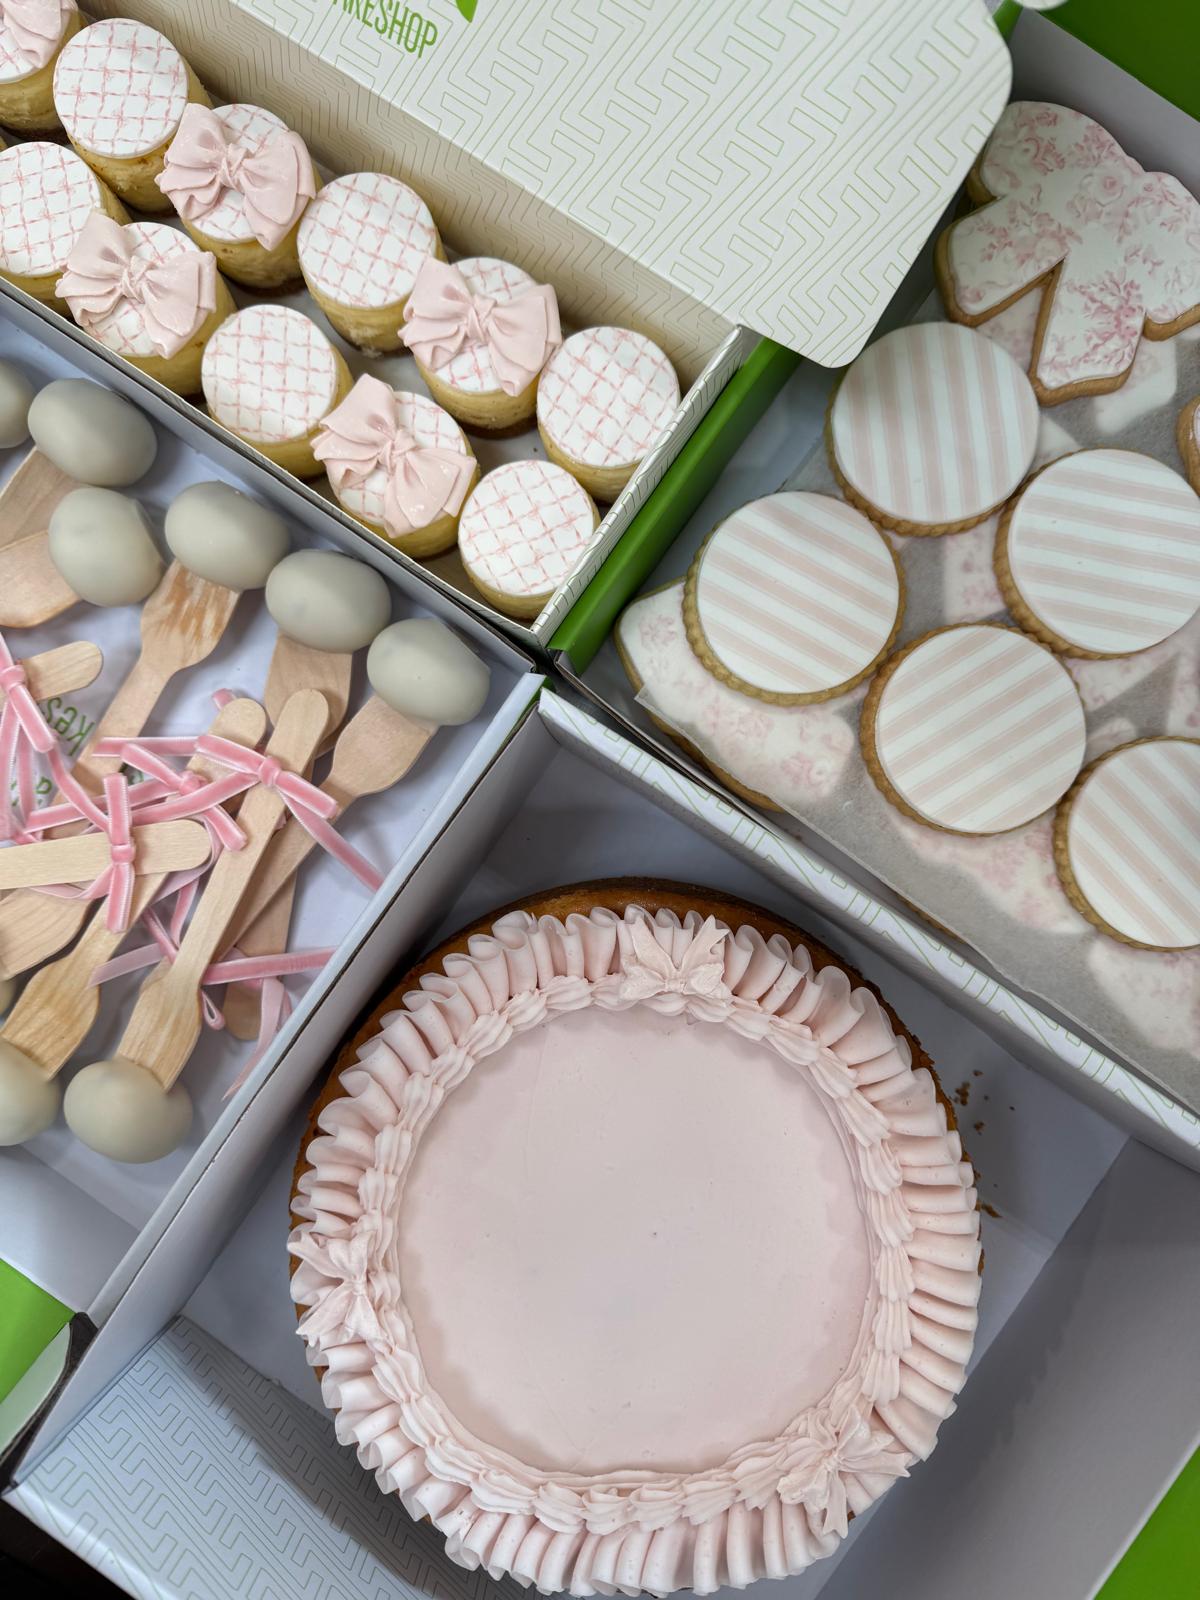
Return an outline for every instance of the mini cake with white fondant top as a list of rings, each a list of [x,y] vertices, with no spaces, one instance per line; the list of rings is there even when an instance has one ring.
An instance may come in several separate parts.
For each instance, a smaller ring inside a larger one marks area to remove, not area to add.
[[[530,459],[505,463],[483,476],[461,510],[458,532],[459,551],[471,582],[498,608],[515,617],[535,617],[587,548],[598,523],[597,509],[584,488],[564,469],[548,462]]]

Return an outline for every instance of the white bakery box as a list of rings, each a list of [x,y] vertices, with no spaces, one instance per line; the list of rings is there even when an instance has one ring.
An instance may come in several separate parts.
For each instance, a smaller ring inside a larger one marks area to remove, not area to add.
[[[399,784],[360,809],[361,834],[349,818],[344,833],[388,876],[375,895],[314,859],[299,882],[293,949],[338,945],[331,959],[294,998],[294,1010],[240,1091],[223,1098],[238,1070],[237,1042],[206,1029],[187,1073],[195,1107],[194,1127],[180,1150],[148,1167],[121,1166],[87,1149],[60,1123],[26,1146],[0,1147],[0,1262],[76,1314],[12,1390],[0,1402],[0,1459],[67,1373],[96,1328],[104,1325],[200,1177],[221,1166],[223,1144],[270,1073],[298,1070],[305,1082],[391,963],[391,947],[378,926],[407,875],[510,734],[540,680],[513,643],[347,534],[323,509],[291,496],[272,477],[144,390],[125,369],[115,369],[16,303],[0,303],[0,357],[16,364],[38,385],[62,376],[88,376],[126,394],[153,420],[159,454],[149,474],[132,490],[157,524],[163,508],[186,483],[217,477],[236,484],[285,513],[297,545],[352,546],[357,556],[382,570],[393,591],[393,616],[440,614],[488,663],[492,679],[488,702],[472,724],[439,730]],[[172,680],[148,732],[199,732],[210,718],[215,687],[261,695],[274,632],[258,594],[243,598],[212,657]],[[96,717],[138,654],[137,616],[125,607],[103,611],[79,605],[38,630],[8,630],[7,641],[18,655],[81,637],[100,644],[106,661],[92,701],[77,695],[79,719]],[[20,1327],[5,1327],[5,1317],[21,1317],[22,1303],[0,1294],[0,1344],[11,1375],[13,1349],[23,1346]],[[237,1187],[209,1213],[213,1245],[244,1203]],[[116,997],[107,1001],[89,1043],[109,1042]],[[0,488],[25,457],[21,447],[0,452]],[[354,678],[354,705],[362,698],[361,663]]]
[[[1174,1056],[1180,1087],[1177,1095],[1115,1055],[1079,1026],[1009,980],[964,942],[949,939],[866,867],[791,817],[759,810],[690,758],[646,711],[621,663],[611,635],[591,655],[600,627],[578,630],[585,647],[576,660],[567,649],[555,652],[556,666],[580,694],[667,759],[723,794],[745,829],[770,839],[770,850],[801,865],[811,894],[835,918],[945,996],[1017,1054],[1145,1139],[1200,1170],[1200,1104],[1185,1088],[1196,1081],[1189,1051]],[[1200,194],[1200,129],[1189,116],[1050,21],[1026,11],[1010,39],[1014,62],[1014,97],[1062,102],[1099,119],[1149,166],[1175,172]],[[822,434],[832,376],[811,363],[800,366],[657,566],[645,570],[646,593],[683,577],[701,543],[718,523],[743,503],[795,484],[811,457],[823,455]],[[885,314],[884,327],[903,324],[916,313],[932,288],[932,250],[924,250]],[[1150,392],[1169,422],[1173,449],[1175,411],[1193,391],[1183,379],[1178,397]],[[620,607],[610,602],[604,612],[611,621]],[[1172,1066],[1165,1047],[1155,1060]]]
[[[1200,1416],[1185,1401],[1200,1391],[1199,1175],[1127,1135],[1111,1102],[1089,1106],[1033,1070],[895,963],[823,914],[806,862],[719,798],[550,691],[543,691],[422,853],[374,928],[356,966],[378,978],[493,907],[553,886],[628,874],[696,883],[747,898],[799,922],[879,985],[934,1057],[979,1174],[986,1259],[975,1369],[932,1457],[855,1524],[839,1556],[760,1592],[798,1600],[859,1600],[878,1594],[976,1600],[1088,1600],[1196,1445]],[[107,1319],[26,1445],[6,1500],[134,1596],[182,1600],[301,1594],[316,1600],[483,1596],[496,1586],[449,1563],[432,1528],[413,1523],[337,1441],[296,1333],[285,1246],[292,1171],[306,1114],[337,1040],[320,1013],[268,1080],[258,1082],[179,1209],[114,1297]]]
[[[552,14],[537,0],[427,0],[411,7],[386,0],[88,0],[92,15],[132,17],[160,30],[183,52],[215,99],[260,103],[301,132],[324,171],[384,170],[406,179],[426,200],[452,255],[500,255],[555,286],[568,327],[616,322],[651,334],[674,361],[685,393],[673,423],[603,519],[595,540],[531,626],[498,617],[469,582],[456,551],[419,565],[335,508],[347,531],[440,592],[491,617],[531,647],[546,644],[738,368],[744,368],[705,440],[708,481],[776,391],[798,353],[829,364],[848,361],[861,345],[1005,103],[1009,58],[981,0],[859,0],[832,10],[818,0],[755,0],[750,6],[698,8],[688,0],[635,0],[634,5]],[[370,369],[401,387],[423,388],[410,357],[368,358],[333,337],[355,373]],[[474,440],[484,469],[514,455],[542,455],[535,430],[515,440]],[[234,445],[311,504],[330,503],[239,441]],[[200,408],[139,377],[166,404],[230,439]],[[306,292],[280,297],[326,323]],[[687,508],[677,495],[672,504],[680,526]]]

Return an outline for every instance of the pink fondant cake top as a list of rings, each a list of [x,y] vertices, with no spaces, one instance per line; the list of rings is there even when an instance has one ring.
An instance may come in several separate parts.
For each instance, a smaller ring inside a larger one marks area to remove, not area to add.
[[[459,525],[459,549],[468,570],[492,588],[506,594],[522,596],[549,594],[564,580],[590,542],[596,526],[594,507],[588,494],[565,469],[541,460],[527,459],[503,464],[485,475],[468,498]]]
[[[317,325],[300,311],[275,305],[261,305],[246,308],[227,320],[206,345],[202,365],[202,388],[210,411],[215,418],[248,440],[276,443],[303,438],[316,426],[333,404],[338,375],[334,349]]]
[[[296,1201],[294,1297],[305,1309],[300,1325],[342,1436],[414,1516],[430,1516],[460,1563],[514,1575],[543,1591],[661,1593],[791,1574],[835,1549],[849,1522],[930,1450],[964,1380],[977,1315],[979,1244],[973,1177],[926,1070],[918,1070],[876,998],[833,965],[816,972],[806,949],[689,911],[685,919],[631,905],[622,916],[600,907],[564,920],[511,912],[404,997],[341,1080],[346,1093],[323,1112]]]
[[[56,288],[81,326],[108,348],[128,357],[174,356],[193,337],[216,306],[217,274],[214,257],[198,248],[187,235],[163,223],[140,222],[122,225],[97,210],[88,217],[74,244]]]
[[[31,141],[0,151],[0,271],[33,276],[60,272],[84,224],[100,200],[97,179],[83,159],[70,149],[47,141]]]
[[[62,50],[54,71],[54,103],[70,140],[96,155],[127,159],[150,152],[173,137],[187,103],[188,85],[184,60],[167,38],[140,23],[118,18],[99,21],[81,30]]]
[[[46,67],[54,57],[71,16],[78,11],[73,0],[8,0],[0,5],[0,83],[17,82]]]
[[[438,238],[432,217],[422,198],[400,180],[378,173],[362,172],[339,177],[324,187],[305,213],[298,234],[298,249],[305,278],[314,291],[340,305],[377,309],[397,304],[408,296],[422,261],[437,250]]]
[[[639,462],[665,431],[679,406],[679,386],[674,370],[664,353],[647,337],[623,328],[604,326],[584,330],[569,337],[549,361],[539,381],[537,400],[538,423],[562,453],[583,466],[600,468],[626,466]]]
[[[519,267],[497,258],[478,257],[457,261],[453,268],[471,303],[461,305],[462,323],[456,327],[451,318],[440,319],[446,308],[440,305],[433,307],[434,316],[413,320],[416,296],[406,308],[405,340],[412,349],[416,344],[414,329],[428,322],[436,332],[447,332],[446,344],[415,350],[442,383],[468,394],[497,393],[504,385],[507,373],[497,370],[496,337],[490,330],[495,308],[540,291],[553,295]],[[540,356],[531,373],[523,369],[521,382],[511,382],[506,392],[516,393],[536,376],[541,363],[559,341],[556,303],[552,327],[535,316],[516,344],[529,344]],[[539,327],[546,337],[538,338]]]

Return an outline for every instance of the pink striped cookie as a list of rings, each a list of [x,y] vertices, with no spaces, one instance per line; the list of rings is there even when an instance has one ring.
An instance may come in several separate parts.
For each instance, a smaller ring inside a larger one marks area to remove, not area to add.
[[[1090,449],[1061,458],[1039,471],[1006,509],[998,527],[994,555],[997,577],[1008,607],[1020,625],[1063,654],[1096,658],[1126,655],[1153,647],[1183,627],[1200,607],[1200,499],[1179,474],[1151,457],[1121,449]]]
[[[1200,318],[1200,202],[1172,175],[1143,170],[1098,123],[1077,111],[1042,102],[1013,102],[1007,107],[967,182],[970,195],[982,208],[950,225],[937,242],[938,283],[949,315],[970,326],[985,322],[1033,288],[1041,298],[1029,369],[1039,400],[1047,406],[1080,394],[1107,392],[1126,382],[1142,336],[1163,339]]]
[[[146,212],[170,211],[170,204],[155,183],[168,145],[175,135],[189,100],[208,105],[208,97],[179,51],[167,38],[138,22],[117,18],[98,21],[79,32],[61,51],[54,72],[54,101],[70,143],[124,201]]]
[[[24,133],[49,133],[61,126],[54,104],[53,85],[54,65],[65,43],[79,31],[83,21],[74,0],[17,0],[17,4],[0,4],[0,124]]]
[[[539,380],[537,395],[537,425],[549,457],[572,472],[597,499],[612,501],[670,424],[679,406],[679,383],[667,356],[647,337],[626,329],[607,326],[586,329],[569,337],[549,361]]]
[[[423,199],[398,179],[380,173],[360,172],[335,179],[324,187],[305,213],[298,232],[299,262],[307,287],[336,330],[353,343],[367,349],[383,351],[400,348],[403,311],[424,258],[441,254],[441,243],[432,217]]]
[[[1178,950],[1200,947],[1200,740],[1165,736],[1134,741],[1108,753],[1086,767],[1056,813],[1054,839],[1056,868],[1068,896],[1085,917],[1105,933],[1125,943],[1159,950]]]
[[[774,704],[802,704],[831,698],[853,687],[871,672],[894,639],[900,623],[903,590],[898,565],[883,535],[858,511],[833,497],[798,492],[777,494],[742,506],[716,528],[694,558],[685,583],[684,614],[689,644],[707,669],[732,688]]]
[[[1083,707],[1071,677],[1050,651],[1024,634],[994,623],[956,625],[933,631],[898,651],[877,674],[864,703],[860,732],[864,757],[872,778],[890,802],[915,821],[956,833],[991,834],[1015,829],[1043,814],[1061,798],[1079,771],[1086,745]]]
[[[202,368],[202,387],[211,417],[282,467],[301,476],[315,476],[322,468],[313,453],[313,443],[322,420],[350,390],[351,380],[343,358],[316,324],[300,311],[275,305],[250,306],[229,318],[207,347]]]
[[[922,323],[898,329],[870,345],[848,368],[834,396],[827,423],[827,446],[834,472],[845,495],[876,522],[904,534],[939,534],[969,528],[994,511],[1014,492],[1033,462],[1038,428],[1038,406],[1029,381],[1012,357],[992,341],[954,323]]]
[[[565,470],[552,463],[528,459],[503,464],[484,476],[468,499],[459,519],[458,544],[463,563],[471,582],[498,608],[513,617],[535,617],[587,549],[599,520],[590,496]]]
[[[1193,400],[1185,407],[1178,420],[1177,441],[1188,479],[1194,489],[1200,495],[1200,397]]]
[[[99,178],[73,150],[47,141],[31,141],[0,151],[0,274],[43,302],[63,307],[56,294],[56,284],[75,242],[92,212],[99,209],[121,222],[127,214]]]

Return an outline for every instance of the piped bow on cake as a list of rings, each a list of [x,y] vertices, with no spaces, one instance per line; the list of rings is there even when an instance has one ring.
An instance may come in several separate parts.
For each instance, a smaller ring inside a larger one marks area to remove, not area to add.
[[[230,191],[241,196],[243,215],[255,239],[267,250],[278,247],[316,192],[312,161],[301,136],[282,127],[251,143],[229,138],[218,116],[208,107],[192,103],[185,108],[177,133],[166,153],[163,170],[154,181],[185,220],[200,225]]]
[[[387,384],[370,375],[361,376],[343,402],[324,419],[313,445],[313,453],[324,465],[336,492],[363,484],[378,468],[386,474],[383,523],[389,533],[399,537],[426,527],[443,516],[457,514],[462,504],[475,466],[472,457],[463,451],[421,445],[401,420],[401,398]]]
[[[500,389],[510,397],[519,394],[533,382],[562,340],[555,289],[548,285],[536,285],[506,301],[472,294],[459,268],[428,256],[420,267],[405,309],[401,337],[420,362],[435,373],[463,349],[486,347]]]
[[[66,300],[77,320],[95,319],[114,313],[123,302],[137,308],[150,341],[159,355],[167,357],[177,354],[216,307],[217,269],[212,255],[192,248],[164,257],[137,254],[136,236],[102,213],[94,211],[82,229],[68,258],[65,272],[56,285],[57,293]]]

